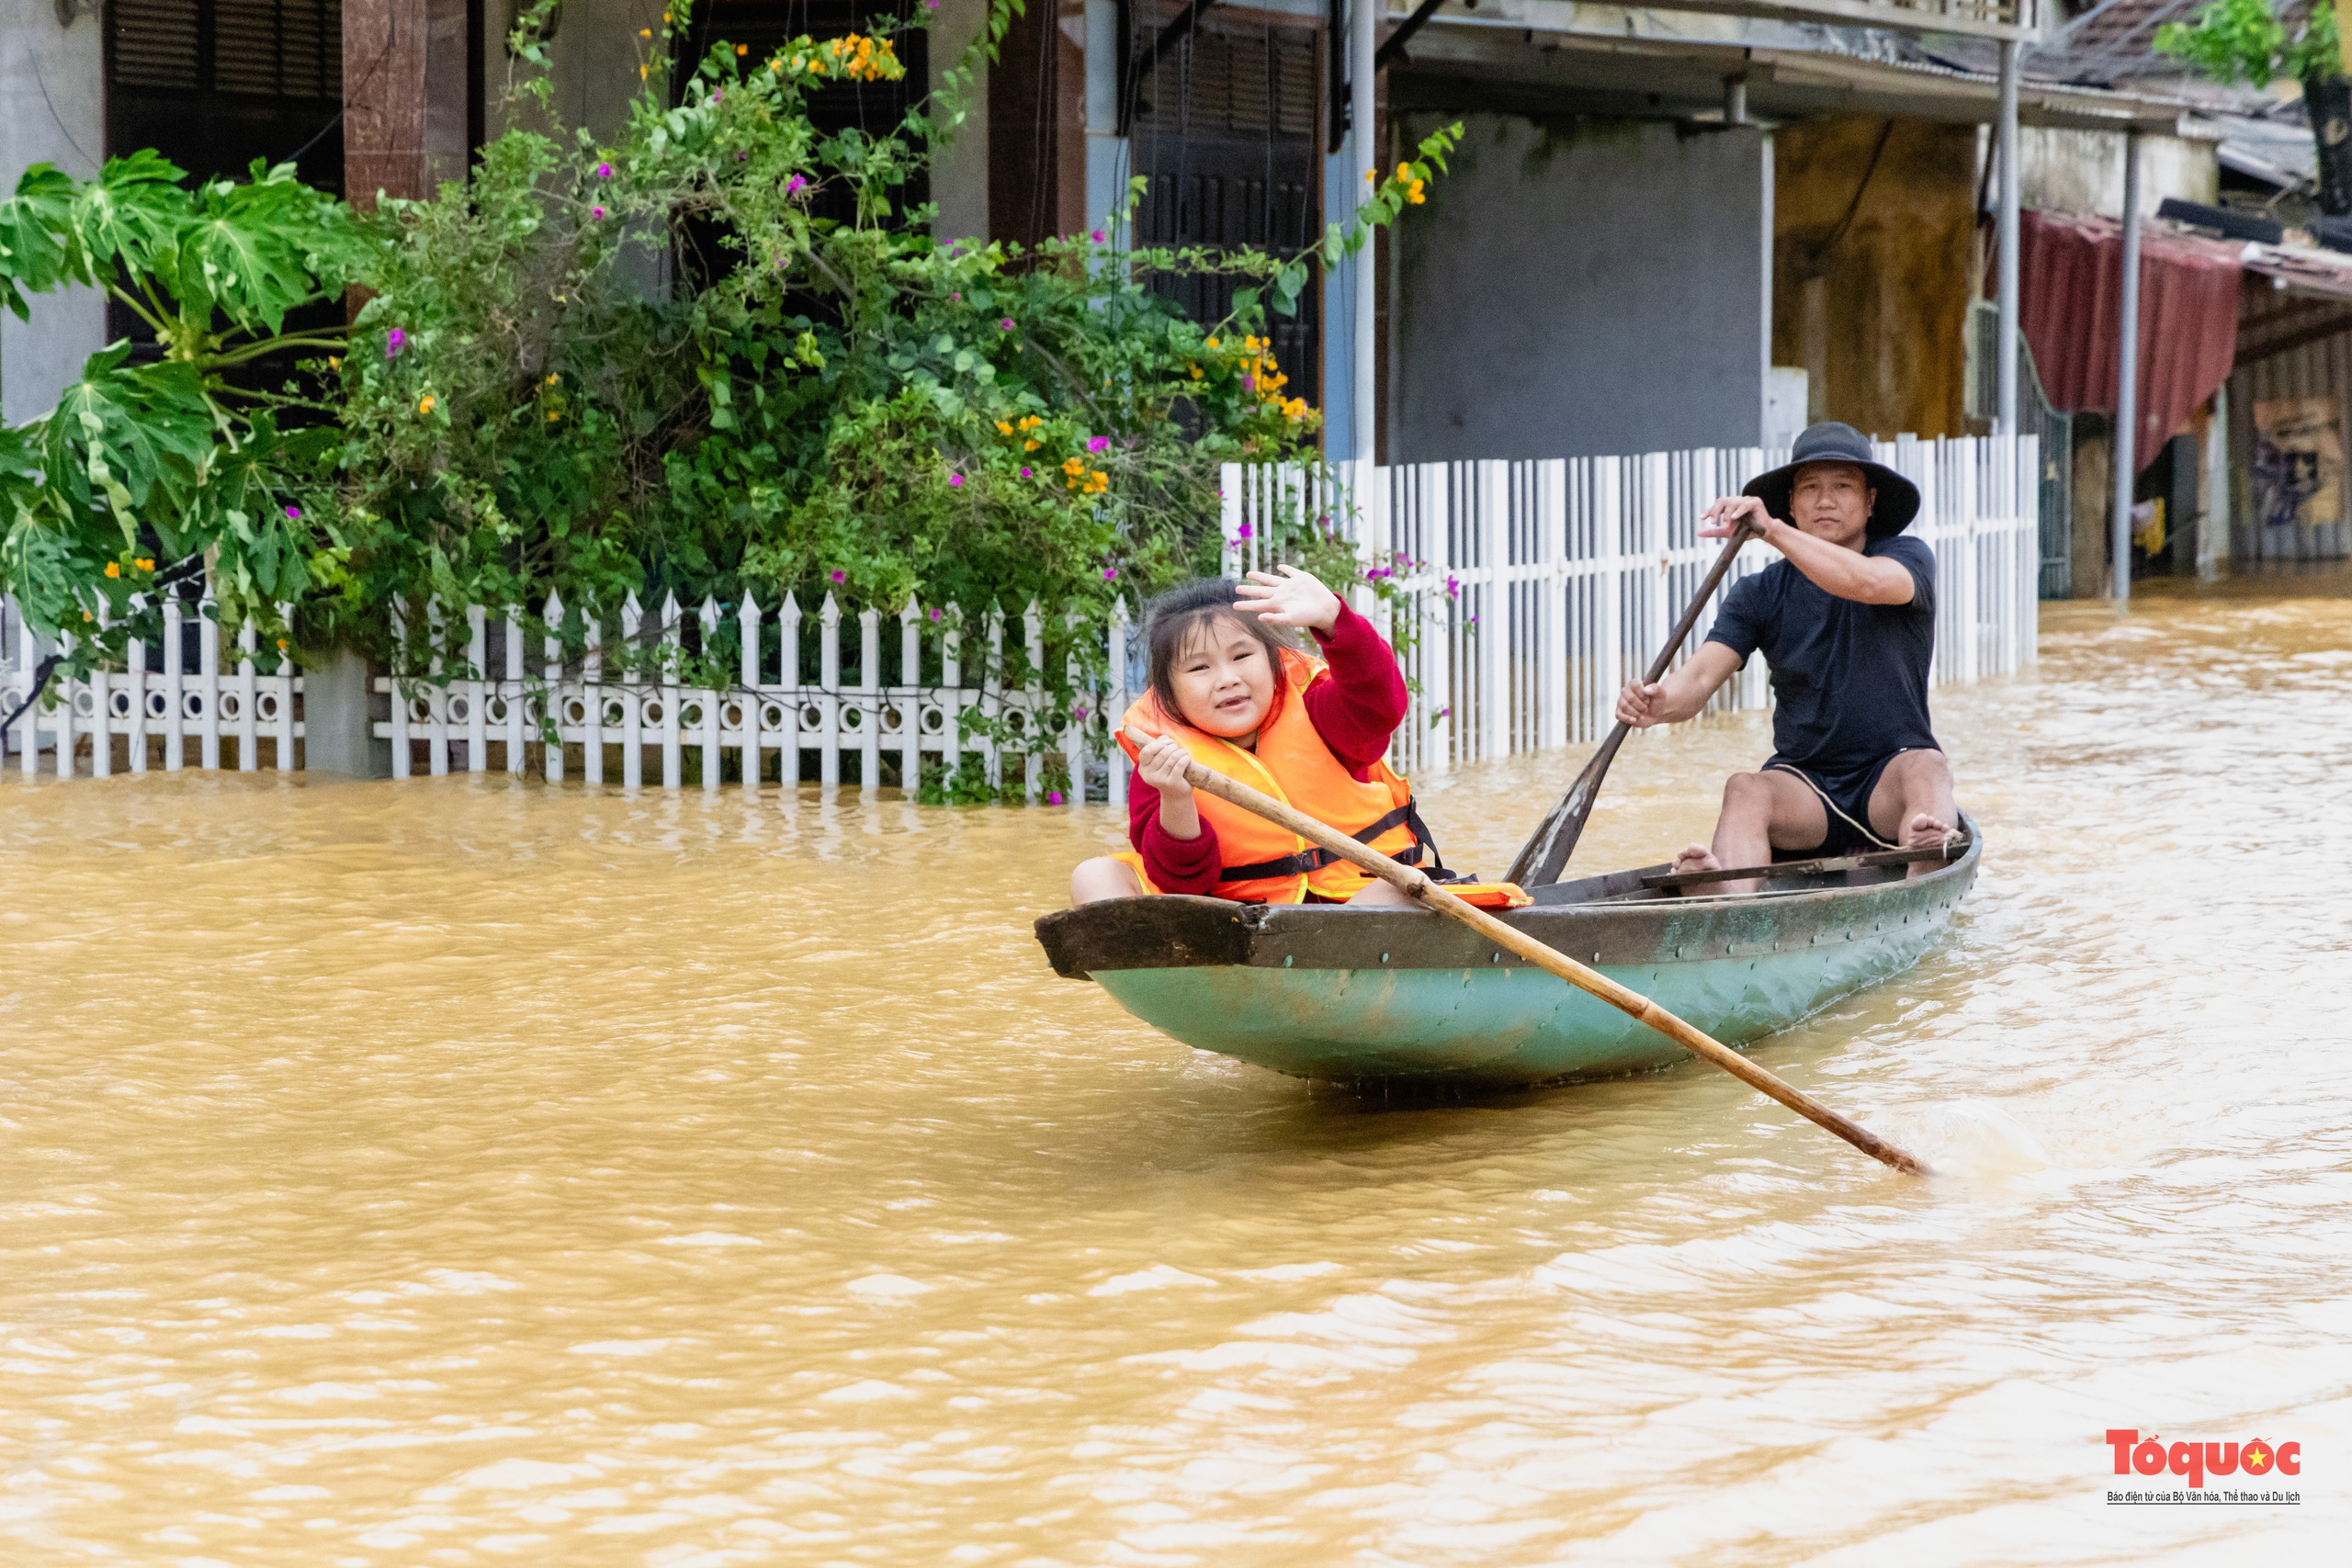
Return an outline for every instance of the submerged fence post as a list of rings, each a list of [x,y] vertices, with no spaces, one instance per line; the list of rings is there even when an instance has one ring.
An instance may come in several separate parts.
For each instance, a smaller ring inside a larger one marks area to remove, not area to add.
[[[521,777],[526,771],[525,690],[525,640],[521,606],[509,604],[504,613],[505,677],[503,687],[504,695],[506,772],[512,776]]]
[[[878,610],[869,604],[859,611],[860,642],[860,676],[858,687],[860,782],[861,794],[870,794],[878,789],[880,749],[880,648]]]
[[[1106,637],[1106,676],[1102,699],[1106,739],[1107,800],[1114,807],[1125,808],[1128,803],[1128,765],[1116,739],[1129,700],[1125,690],[1132,625],[1125,594],[1114,599]]]
[[[561,782],[565,775],[565,743],[561,730],[566,700],[563,694],[563,649],[560,636],[563,612],[558,595],[550,590],[541,616],[547,632],[543,643],[545,702],[541,716],[546,737],[543,746],[543,775],[549,783]]]
[[[714,597],[707,593],[698,617],[702,634],[701,652],[706,674],[711,677],[713,684],[701,692],[702,708],[701,743],[703,784],[706,790],[717,790],[721,784],[720,707],[722,694],[716,682],[715,632],[720,615]]]
[[[917,798],[921,786],[921,719],[922,707],[921,609],[911,591],[899,613],[899,681],[890,698],[899,717],[901,784],[902,797],[910,800]]]
[[[763,614],[748,587],[738,613],[740,643],[739,684],[742,692],[743,734],[740,764],[743,787],[755,791],[763,784],[763,725],[765,704],[761,694],[761,659],[760,628]]]
[[[681,732],[681,710],[685,695],[681,678],[683,613],[673,592],[667,592],[661,613],[661,656],[657,671],[662,716],[661,737],[663,788],[675,789],[682,784]]]
[[[620,621],[624,663],[622,681],[624,687],[623,785],[633,791],[642,786],[643,703],[641,660],[638,656],[643,611],[632,589],[624,601]]]
[[[840,784],[840,665],[839,633],[842,613],[835,597],[828,591],[820,613],[820,693],[818,700],[822,716],[820,735],[820,783],[831,787]]]

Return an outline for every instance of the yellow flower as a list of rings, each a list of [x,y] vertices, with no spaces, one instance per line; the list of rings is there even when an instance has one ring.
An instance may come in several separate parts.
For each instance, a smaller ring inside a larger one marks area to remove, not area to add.
[[[1100,493],[1107,489],[1108,481],[1107,472],[1097,470],[1089,475],[1085,487],[1088,491],[1093,493]]]
[[[150,571],[154,570],[154,560],[151,558],[137,558],[132,564],[140,570]]]
[[[1368,182],[1377,184],[1379,178],[1378,170],[1366,170],[1365,176]]]
[[[1085,472],[1085,466],[1082,460],[1074,457],[1066,461],[1062,466],[1063,472],[1074,478]]]
[[[742,57],[748,55],[748,45],[737,44],[734,50],[738,57]]]
[[[340,369],[340,356],[329,356],[327,363],[330,369]]]
[[[279,637],[277,641],[277,647],[282,652],[288,650],[289,645],[288,639]]]
[[[1204,372],[1198,364],[1193,364],[1189,367],[1189,375],[1193,379],[1199,379],[1204,378]]]
[[[1303,398],[1293,398],[1283,405],[1283,412],[1288,417],[1294,420],[1303,420],[1310,412],[1307,405]]]
[[[1411,184],[1408,196],[1408,203],[1418,205],[1425,203],[1424,186],[1426,183],[1417,178]]]
[[[547,420],[550,423],[558,422],[560,417],[560,411],[554,409],[549,409],[547,414]]]
[[[1025,440],[1023,449],[1025,451],[1035,451],[1040,447],[1041,442],[1034,438]]]
[[[418,407],[420,413],[430,415],[436,405],[436,399],[431,395],[426,395],[421,399]]]
[[[1220,341],[1217,337],[1212,336],[1205,340],[1205,347],[1211,350],[1217,350],[1220,346]]]
[[[82,612],[82,617],[85,622],[92,621],[94,618],[91,613],[85,610]]]
[[[1023,430],[1034,429],[1044,423],[1042,416],[1033,415],[1025,416],[1020,423],[1020,428]]]
[[[1396,177],[1399,182],[1407,182],[1414,178],[1410,163],[1400,163],[1397,166]]]
[[[1000,421],[996,423],[996,427],[1001,435],[1011,436],[1013,433],[1013,427],[1010,422]]]
[[[109,579],[116,579],[120,577],[120,569],[119,563],[108,561],[104,570],[104,575]]]
[[[638,30],[640,39],[650,39],[651,33],[650,28],[641,28]]]
[[[782,62],[780,59],[771,59],[767,65],[767,70],[772,73],[779,72]]]
[[[647,80],[649,73],[649,66],[645,64],[641,63],[639,67],[640,80]]]

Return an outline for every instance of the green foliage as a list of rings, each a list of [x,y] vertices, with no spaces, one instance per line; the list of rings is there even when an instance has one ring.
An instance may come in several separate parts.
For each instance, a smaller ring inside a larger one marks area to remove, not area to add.
[[[136,357],[125,341],[93,355],[51,413],[0,438],[0,578],[40,632],[77,636],[82,663],[118,647],[127,632],[152,635],[158,607],[144,589],[162,562],[208,555],[224,615],[278,628],[277,605],[303,596],[316,536],[289,495],[334,455],[331,431],[288,428],[285,415],[303,399],[248,391],[231,383],[232,372],[266,354],[335,345],[339,333],[286,332],[289,313],[337,296],[359,262],[364,240],[338,202],[296,180],[291,166],[254,167],[248,180],[181,185],[182,172],[152,152],[109,160],[94,181],[79,181],[44,164],[29,168],[0,208],[0,302],[25,319],[28,295],[74,284],[96,287],[139,316],[156,334],[158,356]]]
[[[2287,19],[2266,0],[2214,0],[2190,22],[2167,22],[2156,30],[2155,50],[2179,59],[2216,82],[2266,87],[2280,78],[2301,81],[2341,74],[2336,14],[2333,0],[2319,0]]]
[[[577,649],[589,615],[609,627],[626,595],[686,605],[685,660],[717,669],[729,650],[700,647],[695,608],[796,594],[879,606],[1049,607],[1048,684],[1072,654],[1097,661],[1109,604],[1216,567],[1219,465],[1307,457],[1318,421],[1272,359],[1266,313],[1295,308],[1311,260],[1244,251],[1112,251],[1098,232],[1033,247],[932,242],[930,209],[894,212],[893,198],[962,115],[978,55],[992,52],[1015,0],[1002,0],[939,95],[888,131],[820,134],[806,105],[823,87],[903,74],[890,38],[798,39],[762,62],[721,43],[674,84],[667,62],[688,17],[681,3],[638,39],[642,87],[609,143],[562,122],[548,86],[542,0],[512,39],[522,79],[468,180],[358,218],[277,169],[189,189],[153,153],[116,161],[88,186],[36,168],[0,210],[0,303],[69,281],[96,282],[154,325],[164,357],[151,364],[110,347],[44,422],[0,434],[0,501],[13,518],[0,575],[45,630],[88,631],[100,598],[119,622],[161,561],[211,552],[225,617],[272,618],[288,601],[304,646],[368,645],[418,674],[435,653],[456,672],[462,616],[434,625],[424,605],[568,606],[561,635]],[[1433,136],[1318,247],[1334,262],[1415,202],[1455,137]],[[311,348],[317,396],[240,394],[223,375],[260,353]],[[1326,519],[1280,523],[1274,547],[1332,579],[1360,569]],[[1149,280],[1207,272],[1241,280],[1230,317],[1189,321]],[[366,295],[348,333],[285,333],[288,314],[354,285]],[[637,649],[605,640],[606,667],[650,667],[670,630],[649,612]],[[408,641],[391,643],[388,610],[404,605]]]

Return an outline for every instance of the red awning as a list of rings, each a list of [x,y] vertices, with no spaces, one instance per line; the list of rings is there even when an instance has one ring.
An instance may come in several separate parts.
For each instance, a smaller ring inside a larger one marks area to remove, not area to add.
[[[2151,227],[2143,231],[2141,250],[2137,470],[2154,461],[2163,445],[2229,377],[2236,351],[2242,243],[2204,240]],[[2020,228],[2021,328],[2050,402],[2062,411],[2115,412],[2122,226],[2110,220],[2025,212]]]

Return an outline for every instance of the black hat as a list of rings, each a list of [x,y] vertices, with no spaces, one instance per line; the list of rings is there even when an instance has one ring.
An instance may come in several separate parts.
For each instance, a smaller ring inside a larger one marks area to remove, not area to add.
[[[1870,441],[1850,426],[1838,422],[1823,422],[1807,426],[1792,446],[1791,461],[1749,481],[1743,493],[1761,500],[1774,518],[1792,523],[1789,506],[1796,470],[1809,463],[1829,461],[1849,463],[1863,468],[1876,495],[1867,529],[1869,538],[1884,539],[1901,534],[1917,515],[1921,499],[1913,481],[1876,460]]]

